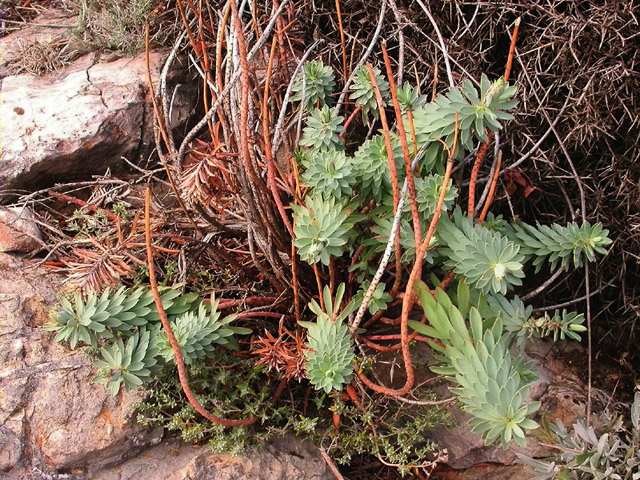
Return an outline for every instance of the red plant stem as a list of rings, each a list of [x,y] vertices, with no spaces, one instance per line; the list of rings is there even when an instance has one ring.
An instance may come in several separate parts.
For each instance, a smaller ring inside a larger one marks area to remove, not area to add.
[[[397,210],[399,202],[399,191],[397,171],[394,157],[390,131],[386,116],[383,99],[378,85],[376,80],[375,73],[371,65],[367,64],[366,66],[375,95],[378,107],[380,119],[383,129],[383,135],[387,156],[387,160],[390,172],[393,196],[393,211],[394,215]],[[400,239],[400,228],[396,235],[394,246],[395,248],[395,259],[396,275],[391,292],[392,297],[399,291],[402,274],[401,256]]]
[[[415,184],[411,166],[411,162],[406,133],[402,117],[402,113],[397,95],[397,89],[390,60],[384,41],[381,46],[389,84],[391,96],[396,118],[396,126],[398,130],[400,140],[404,163],[408,189],[409,202],[411,208],[415,240],[415,244],[420,245],[422,238],[422,230],[416,198]]]
[[[469,218],[474,218],[475,214],[475,194],[477,178],[481,167],[488,150],[490,144],[492,140],[492,135],[490,132],[486,141],[481,144],[476,155],[470,178],[469,188],[468,209],[467,214]],[[514,54],[518,36],[521,18],[518,18],[515,23],[513,31],[507,60],[505,68],[504,78],[505,82],[509,80],[512,67]],[[489,204],[491,202],[487,202],[485,205]],[[499,170],[495,173],[498,174]]]
[[[321,308],[324,310],[324,299],[322,289],[323,289],[322,284],[322,282],[319,269],[317,263],[314,263],[313,266],[314,275],[315,275],[319,298]]]
[[[218,308],[220,310],[230,308],[241,305],[252,306],[260,306],[271,305],[275,303],[279,300],[279,297],[269,296],[253,296],[240,299],[219,299]]]
[[[468,200],[468,207],[467,216],[471,219],[473,219],[475,215],[475,201],[476,185],[479,172],[488,151],[492,135],[488,134],[488,139],[480,145],[476,154],[470,177]]]
[[[272,152],[270,136],[270,127],[268,102],[269,98],[269,89],[271,82],[273,64],[277,43],[277,38],[273,37],[268,64],[265,80],[262,109],[262,131],[264,146],[264,152],[267,165],[267,180],[276,206],[282,220],[287,230],[292,238],[294,237],[294,232],[279,194],[276,183],[276,167]]]
[[[345,391],[347,395],[351,400],[358,408],[362,410],[364,409],[364,405],[357,392],[353,385],[350,384],[346,386]]]
[[[454,278],[455,276],[454,272],[449,272],[445,277],[440,283],[437,287],[443,290],[447,290],[446,289]]]
[[[454,141],[449,153],[445,174],[441,186],[438,201],[426,235],[416,252],[416,258],[407,283],[406,290],[403,296],[401,319],[401,346],[406,375],[405,384],[398,389],[391,388],[377,384],[368,379],[362,371],[357,372],[358,377],[366,386],[379,393],[394,396],[402,396],[408,393],[414,385],[415,377],[409,346],[409,329],[408,325],[409,315],[413,305],[413,290],[415,283],[422,275],[422,267],[424,256],[428,249],[432,238],[440,219],[447,186],[449,182],[453,168],[453,162],[457,145],[458,125],[458,120],[456,115],[456,124],[454,132]]]
[[[145,234],[148,272],[151,291],[160,320],[174,354],[180,382],[182,388],[187,399],[193,408],[201,415],[214,423],[228,427],[241,426],[249,425],[255,422],[257,418],[251,417],[239,420],[226,419],[212,414],[205,409],[193,393],[189,384],[188,375],[181,350],[165,312],[159,292],[155,270],[152,241],[150,216],[151,194],[150,188],[146,186],[145,193]]]
[[[335,261],[333,257],[330,258],[329,269],[329,287],[332,297],[335,290],[336,276],[336,272]]]
[[[496,166],[495,171],[491,180],[490,188],[488,194],[487,198],[480,215],[478,219],[479,223],[483,223],[488,213],[489,209],[493,202],[496,190],[498,180],[500,176],[500,171],[502,163],[502,151],[499,151],[498,156],[496,160]]]
[[[298,277],[297,256],[295,246],[293,240],[291,243],[292,283],[294,298],[294,309],[296,323],[301,321],[301,314],[300,299],[298,281]]]
[[[401,336],[398,334],[386,334],[384,335],[372,335],[365,337],[367,340],[374,341],[379,340],[377,341],[394,340],[399,340]],[[420,335],[414,335],[413,339],[424,342],[428,340],[428,338]]]
[[[91,204],[83,200],[73,196],[54,191],[55,190],[47,190],[48,195],[54,198],[63,202],[78,206],[86,209],[93,213],[97,213],[98,212],[103,214],[111,221],[117,223],[121,221],[121,217],[114,213],[110,211]]]
[[[509,80],[512,67],[515,50],[520,28],[521,19],[520,17],[515,20],[514,28],[512,33],[510,46],[507,60],[505,68],[504,78],[505,82]]]
[[[360,111],[361,111],[361,107],[362,106],[358,105],[356,107],[347,119],[343,125],[343,131],[340,135],[341,139],[345,140],[344,139],[346,136],[348,128],[352,122],[357,116]]]

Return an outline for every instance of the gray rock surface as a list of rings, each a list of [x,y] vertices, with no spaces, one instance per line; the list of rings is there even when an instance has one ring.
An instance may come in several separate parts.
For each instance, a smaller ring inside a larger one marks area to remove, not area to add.
[[[152,118],[153,112],[148,89],[145,55],[141,54],[133,58],[116,58],[89,52],[59,70],[40,77],[29,74],[9,75],[0,79],[0,146],[0,186],[15,187],[49,185],[64,179],[85,178],[92,174],[102,174],[107,167],[121,165],[123,156],[134,162],[149,151],[153,140]],[[188,119],[197,98],[192,89],[182,85],[173,97],[172,125],[182,125]],[[19,31],[0,39],[0,60],[10,57],[18,42],[32,41],[30,36]],[[150,67],[156,85],[166,52],[151,52]],[[169,80],[169,93],[184,74],[177,65]],[[39,17],[33,23],[48,24],[53,14],[49,12],[43,17]]]
[[[88,360],[82,353],[71,352],[52,341],[52,335],[41,328],[48,318],[48,308],[56,299],[56,287],[60,282],[59,278],[31,265],[26,261],[0,253],[0,472],[17,471],[23,467],[35,466],[44,471],[72,470],[85,471],[119,462],[146,446],[158,443],[162,432],[148,431],[129,423],[132,407],[140,398],[140,393],[128,392],[116,398],[110,396],[103,387],[92,382],[94,375]]]
[[[292,438],[285,438],[271,444],[267,447],[252,451],[239,457],[213,453],[205,447],[186,446],[176,441],[165,442],[118,466],[102,471],[94,476],[92,480],[241,480],[245,479],[262,480],[331,480],[333,477],[318,453],[316,448]]]
[[[39,250],[42,246],[42,237],[38,226],[35,222],[31,211],[25,207],[19,208],[15,207],[13,208],[8,207],[4,208],[0,208],[0,252],[30,253]]]

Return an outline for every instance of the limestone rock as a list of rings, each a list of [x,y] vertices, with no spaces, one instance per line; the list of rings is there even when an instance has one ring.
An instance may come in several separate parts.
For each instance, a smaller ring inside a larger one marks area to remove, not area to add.
[[[41,233],[37,225],[34,221],[33,216],[30,210],[25,207],[23,208],[0,208],[0,252],[30,253],[39,249],[42,244],[42,240]]]
[[[93,174],[103,174],[107,168],[122,164],[122,156],[134,162],[149,151],[153,140],[153,110],[148,92],[147,69],[144,53],[132,58],[107,58],[96,53],[88,53],[75,60],[69,65],[40,77],[29,74],[9,75],[0,80],[0,185],[15,187],[48,185],[64,179],[85,178]],[[172,96],[171,123],[175,126],[184,124],[190,115],[197,97],[182,77],[187,74],[176,64],[167,88]],[[167,52],[155,52],[150,54],[150,65],[155,86]],[[17,33],[0,39],[0,58],[7,57],[15,46]],[[49,23],[48,17],[39,17],[34,23]],[[173,86],[181,82],[174,95]]]
[[[149,445],[158,444],[162,432],[145,430],[128,422],[133,406],[140,398],[140,393],[127,392],[116,398],[110,396],[101,385],[93,383],[94,373],[87,357],[81,353],[70,351],[52,341],[52,335],[41,328],[47,320],[48,308],[56,299],[55,286],[60,283],[60,279],[8,254],[0,254],[0,471],[21,478],[16,472],[35,467],[46,472],[65,470],[84,472],[120,462]]]
[[[242,480],[246,479],[259,480],[329,480],[333,478],[316,448],[291,437],[287,437],[271,444],[264,448],[257,449],[237,457],[212,453],[205,447],[188,446],[175,441],[165,442],[120,465],[97,473],[92,480]]]

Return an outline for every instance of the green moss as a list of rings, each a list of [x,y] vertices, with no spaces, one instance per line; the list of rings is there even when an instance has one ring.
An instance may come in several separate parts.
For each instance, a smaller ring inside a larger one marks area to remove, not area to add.
[[[188,442],[209,445],[213,451],[239,454],[248,447],[262,444],[272,438],[289,433],[323,446],[336,462],[347,465],[354,456],[367,455],[379,457],[390,463],[401,465],[400,472],[408,472],[411,466],[429,459],[438,451],[438,446],[425,438],[430,430],[450,424],[448,414],[442,409],[432,406],[412,406],[384,398],[365,403],[364,411],[333,396],[312,390],[305,412],[304,399],[308,384],[290,383],[291,395],[287,393],[275,404],[271,398],[278,379],[265,383],[266,372],[251,360],[239,360],[224,351],[209,365],[190,369],[190,382],[202,404],[214,414],[230,418],[244,418],[252,414],[258,418],[256,424],[246,428],[226,429],[199,416],[187,402],[182,392],[175,372],[169,372],[149,385],[147,398],[137,406],[137,422],[145,426],[161,426]],[[340,429],[336,431],[332,423],[332,412],[340,413],[342,421]]]

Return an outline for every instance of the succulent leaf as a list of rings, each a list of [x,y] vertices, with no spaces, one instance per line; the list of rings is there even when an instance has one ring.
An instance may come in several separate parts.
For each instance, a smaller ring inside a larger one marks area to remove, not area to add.
[[[608,230],[604,229],[601,224],[591,225],[588,221],[579,226],[577,223],[570,223],[565,226],[554,224],[548,226],[539,224],[535,227],[525,223],[513,224],[508,235],[521,245],[521,251],[527,256],[532,258],[536,271],[540,270],[545,262],[549,262],[553,271],[558,267],[565,271],[572,265],[576,268],[581,267],[586,261],[591,262],[595,261],[596,254],[605,255],[607,252],[606,247],[613,242],[608,236]]]
[[[424,283],[419,282],[415,288],[430,325],[410,321],[411,327],[420,333],[438,339],[438,343],[432,342],[432,346],[442,354],[443,365],[432,368],[435,372],[448,376],[457,386],[453,389],[466,411],[472,415],[472,428],[482,435],[487,444],[497,443],[504,445],[513,441],[522,445],[524,441],[524,431],[537,428],[537,423],[527,417],[538,409],[538,402],[527,403],[528,385],[512,360],[507,339],[502,333],[503,328],[499,319],[491,328],[485,328],[479,311],[474,307],[470,307],[467,321],[445,292],[438,288],[435,298]]]
[[[317,151],[340,149],[343,145],[340,135],[343,130],[343,117],[338,115],[335,108],[330,108],[326,105],[321,108],[313,110],[307,118],[307,123],[304,129],[300,145],[310,148]]]
[[[354,174],[356,178],[355,182],[358,187],[358,193],[367,199],[373,199],[380,203],[384,195],[391,192],[391,184],[389,168],[385,143],[382,135],[375,135],[363,143],[355,153],[353,160],[353,166]],[[394,134],[392,137],[392,147],[394,160],[397,168],[399,179],[403,177],[404,168],[402,154],[398,137]]]
[[[107,288],[100,294],[93,292],[84,295],[79,292],[74,293],[73,299],[62,298],[57,309],[51,313],[51,322],[46,326],[47,330],[56,332],[56,342],[68,342],[72,349],[80,343],[96,347],[100,338],[110,338],[159,321],[158,315],[150,289],[143,287],[128,288],[122,287],[115,290]],[[197,294],[181,294],[178,289],[163,287],[160,291],[161,301],[168,315],[173,316],[193,308],[199,301]]]
[[[510,86],[501,78],[491,83],[483,73],[481,79],[479,92],[469,80],[465,80],[461,86],[452,89],[446,94],[441,94],[432,102],[416,110],[414,114],[414,123],[416,131],[417,140],[420,145],[442,139],[449,145],[453,145],[453,136],[457,117],[460,143],[467,151],[471,151],[475,140],[486,140],[487,130],[498,131],[501,127],[501,121],[507,121],[513,118],[509,111],[515,107],[517,103],[513,100],[516,90],[515,86]]]
[[[307,328],[307,348],[305,352],[305,366],[307,377],[312,385],[318,390],[322,390],[329,394],[332,390],[342,390],[344,386],[350,382],[353,374],[353,362],[355,358],[352,339],[348,326],[344,323],[344,319],[357,308],[357,304],[353,301],[342,310],[340,308],[344,291],[344,284],[340,284],[337,289],[335,298],[331,299],[329,288],[325,286],[323,293],[326,311],[321,310],[318,304],[314,300],[310,307],[317,317],[315,322],[299,322],[303,327]]]
[[[499,293],[504,295],[511,286],[522,285],[524,256],[520,251],[520,247],[501,234],[474,223],[463,214],[458,207],[453,213],[453,221],[443,216],[438,231],[442,244],[447,246],[440,251],[449,259],[447,265],[458,274],[464,276],[472,287],[476,288],[485,293]]]
[[[344,197],[350,197],[352,190],[352,185],[355,179],[352,169],[352,162],[350,157],[347,157],[344,151],[332,150],[321,150],[311,152],[305,164],[306,169],[302,176],[303,181],[310,187],[317,191],[334,197],[339,200]]]
[[[157,356],[158,352],[157,343],[157,326],[150,329],[144,328],[127,338],[126,343],[119,337],[111,344],[102,348],[100,352],[100,357],[96,360],[95,365],[99,370],[95,381],[106,385],[107,390],[114,396],[119,392],[122,386],[128,390],[141,386],[144,382],[150,380],[156,368],[158,361]]]
[[[397,89],[397,94],[398,102],[403,112],[409,111],[413,112],[417,109],[425,106],[427,102],[426,96],[419,93],[417,88],[408,83],[405,83]]]
[[[190,366],[213,355],[216,345],[232,346],[234,334],[248,334],[252,332],[244,328],[230,325],[236,319],[235,315],[231,315],[221,318],[221,314],[217,307],[218,303],[212,293],[210,306],[201,302],[197,311],[187,311],[178,316],[171,324],[172,329],[182,353],[186,365]],[[166,361],[175,361],[174,353],[166,335],[161,335],[158,346],[160,354]]]
[[[313,193],[305,198],[304,206],[293,205],[294,230],[295,238],[294,243],[302,260],[310,264],[321,262],[325,265],[329,264],[330,257],[339,257],[349,248],[348,241],[352,233],[353,227],[357,219],[351,212],[344,202],[340,202],[332,197],[326,197],[319,193]]]
[[[363,116],[365,120],[371,115],[376,119],[378,118],[378,107],[374,88],[370,78],[368,70],[365,66],[361,66],[356,72],[354,80],[350,88],[352,92],[350,97],[357,105],[361,107]],[[374,67],[373,69],[377,85],[382,97],[386,104],[389,98],[389,85],[378,68]]]
[[[335,79],[333,69],[329,66],[325,65],[321,60],[313,60],[305,63],[302,71],[297,76],[293,86],[292,100],[298,102],[302,101],[304,96],[304,107],[306,111],[318,104],[321,106],[325,105],[335,86]]]

